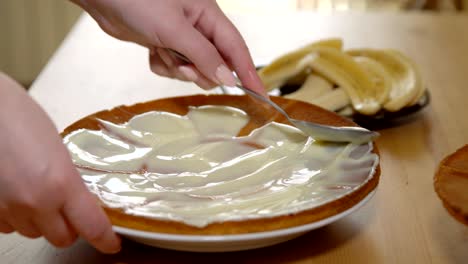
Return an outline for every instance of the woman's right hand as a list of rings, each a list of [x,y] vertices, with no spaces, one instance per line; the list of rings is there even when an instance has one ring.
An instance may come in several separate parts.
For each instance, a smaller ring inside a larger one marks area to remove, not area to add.
[[[207,89],[221,84],[232,86],[236,84],[236,80],[231,70],[235,71],[244,86],[266,96],[266,92],[257,72],[246,44],[239,32],[219,7],[215,0],[140,0],[136,1],[116,0],[71,0],[86,10],[98,23],[102,29],[110,35],[122,40],[135,42],[150,49],[150,65],[153,72],[160,75],[197,83],[201,87]],[[166,50],[171,49],[182,54],[193,62],[193,65],[188,65]]]
[[[96,199],[87,189],[71,160],[68,152],[50,119],[37,103],[32,100],[22,87],[4,74],[0,72],[0,232],[4,233],[17,232],[27,237],[34,238],[44,236],[49,242],[58,247],[69,247],[79,235],[99,250],[105,253],[117,253],[120,249],[120,240],[114,232],[108,219]]]

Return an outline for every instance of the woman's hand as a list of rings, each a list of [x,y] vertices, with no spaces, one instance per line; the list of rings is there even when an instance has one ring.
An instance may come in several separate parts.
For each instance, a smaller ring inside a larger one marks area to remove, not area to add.
[[[69,154],[51,121],[46,114],[27,94],[23,88],[0,72],[0,232],[5,233],[16,231],[25,236],[33,238],[43,236],[57,247],[65,247],[71,245],[79,235],[102,252],[113,253],[120,250],[120,240],[112,230],[110,222],[94,197],[87,189],[71,161]],[[235,70],[244,86],[265,95],[263,86],[257,74],[248,50],[240,34],[218,7],[214,0],[81,0],[74,0],[91,14],[105,31],[111,35],[123,40],[133,41],[149,48],[151,69],[156,73],[165,76],[195,82],[203,88],[209,88],[219,84],[233,85],[236,81],[230,69]],[[167,47],[187,56],[195,65],[187,65],[166,51]]]
[[[266,93],[260,79],[257,74],[246,44],[237,30],[220,9],[215,0],[136,0],[132,1],[124,0],[73,0],[91,14],[105,32],[119,39],[138,43],[150,49],[150,63],[152,71],[160,75],[195,82],[201,87],[207,89],[219,84],[234,85],[236,81],[230,69],[237,73],[244,86],[261,94]],[[195,65],[187,65],[167,51],[166,47],[172,49],[188,57]]]
[[[69,154],[55,128],[46,114],[29,96],[21,86],[0,72],[0,233],[7,233],[15,231],[25,236],[32,238],[43,236],[51,243],[58,247],[66,247],[70,245],[80,236],[88,241],[99,250],[106,253],[114,253],[120,250],[120,241],[111,228],[110,222],[98,204],[96,198],[88,191],[81,178],[71,161]]]

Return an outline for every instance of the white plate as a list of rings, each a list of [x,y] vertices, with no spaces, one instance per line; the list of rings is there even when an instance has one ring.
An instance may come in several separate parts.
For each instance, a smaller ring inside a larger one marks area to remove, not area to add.
[[[331,223],[350,214],[358,209],[371,199],[375,192],[374,190],[358,203],[345,211],[322,220],[304,225],[283,229],[271,231],[234,235],[183,235],[159,233],[142,231],[116,226],[112,227],[116,232],[127,238],[143,244],[168,249],[197,252],[220,252],[235,251],[259,248],[276,244],[290,240],[306,233],[309,231],[322,227]]]

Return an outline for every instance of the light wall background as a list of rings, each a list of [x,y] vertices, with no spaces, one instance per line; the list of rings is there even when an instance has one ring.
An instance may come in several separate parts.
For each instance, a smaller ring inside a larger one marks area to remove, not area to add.
[[[35,78],[47,62],[82,12],[80,8],[66,0],[0,0],[0,70],[12,76],[26,86],[32,83]],[[252,14],[279,12],[293,12],[297,10],[338,11],[355,10],[364,11],[384,8],[393,11],[403,8],[412,8],[423,2],[438,10],[453,11],[455,1],[468,8],[468,0],[341,0],[217,0],[223,10],[229,13],[248,13]]]
[[[41,70],[50,57],[66,35],[82,11],[78,7],[66,0],[0,0],[0,70],[5,72],[10,75],[25,85],[29,85]]]

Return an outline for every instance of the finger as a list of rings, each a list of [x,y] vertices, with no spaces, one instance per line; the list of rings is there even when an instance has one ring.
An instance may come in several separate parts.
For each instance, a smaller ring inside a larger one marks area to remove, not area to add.
[[[14,232],[15,230],[11,225],[4,221],[0,220],[0,233],[6,233],[6,234]]]
[[[54,212],[44,213],[36,217],[35,223],[44,237],[52,244],[57,247],[67,247],[74,243],[77,237],[77,235],[75,231],[71,229],[60,212],[58,211]]]
[[[156,48],[155,52],[159,55],[160,60],[156,60],[157,62],[165,64],[160,66],[167,70],[167,75],[178,79],[183,81],[194,82],[199,86],[204,89],[208,89],[213,88],[217,84],[207,79],[193,64],[187,64],[183,61],[175,57],[169,53],[166,49],[162,48]]]
[[[217,84],[207,78],[200,72],[198,70],[194,65],[182,65],[177,68],[178,71],[183,75],[190,81],[194,82],[201,88],[206,90],[211,89],[217,86]]]
[[[167,49],[161,48],[156,48],[156,51],[162,61],[167,66],[165,67],[171,68],[180,65],[184,64],[183,63],[177,62],[174,57],[165,50]]]
[[[83,187],[71,193],[67,198],[63,211],[67,221],[82,238],[86,240],[97,249],[104,253],[117,253],[120,249],[120,240],[113,230],[109,220],[102,209],[97,203],[96,198]]]
[[[205,90],[209,90],[212,89],[216,87],[218,87],[218,85],[210,80],[204,77],[202,77],[198,79],[195,82],[199,87]]]
[[[231,22],[217,6],[214,6],[207,11],[205,16],[202,17],[197,25],[199,30],[212,40],[218,50],[229,65],[232,66],[244,86],[262,95],[266,96],[266,91],[256,71],[254,64],[247,46],[244,40],[239,32]],[[214,19],[216,22],[212,23]],[[210,19],[209,17],[215,17]]]
[[[165,77],[182,80],[183,81],[189,81],[189,79],[188,79],[172,65],[171,63],[172,67],[168,67],[168,66],[161,57],[158,52],[153,53],[155,54],[150,55],[150,68],[152,72],[163,77]]]
[[[156,52],[159,56],[164,64],[168,72],[168,74],[174,78],[184,81],[190,81],[194,82],[199,77],[192,73],[194,73],[195,72],[185,71],[180,71],[179,67],[183,68],[185,63],[176,58],[173,57],[166,49],[162,48],[158,48],[157,47]]]
[[[158,53],[156,52],[152,52],[154,53],[150,53],[149,60],[150,68],[152,72],[156,74],[161,76],[170,78],[174,78],[175,77],[171,75],[169,70],[166,65],[162,60]]]
[[[42,236],[39,230],[31,220],[18,217],[14,217],[10,219],[9,218],[8,222],[18,233],[26,237],[34,239]]]
[[[216,83],[230,86],[234,86],[236,82],[235,78],[218,52],[215,46],[196,29],[181,15],[180,18],[174,18],[174,24],[170,25],[163,25],[163,27],[160,31],[160,39],[166,46],[171,48],[184,55],[191,60],[198,70],[211,81]],[[178,28],[178,35],[174,34],[173,28]]]

